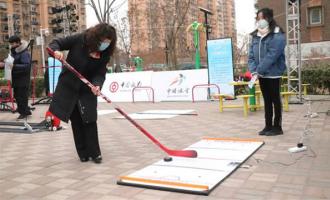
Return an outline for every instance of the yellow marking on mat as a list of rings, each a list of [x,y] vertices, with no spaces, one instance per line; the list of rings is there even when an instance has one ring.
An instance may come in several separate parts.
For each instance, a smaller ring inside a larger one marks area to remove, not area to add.
[[[139,178],[125,176],[121,176],[120,179],[123,180],[133,181],[145,183],[150,184],[158,184],[172,186],[186,187],[198,189],[208,190],[209,188],[209,186],[203,185],[190,184],[186,183],[181,183],[169,181],[154,180]]]

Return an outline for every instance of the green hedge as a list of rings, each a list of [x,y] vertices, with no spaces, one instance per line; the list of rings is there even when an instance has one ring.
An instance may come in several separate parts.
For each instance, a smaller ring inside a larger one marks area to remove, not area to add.
[[[37,98],[43,96],[45,96],[45,92],[43,91],[45,91],[44,84],[44,78],[36,78],[35,81],[35,94]],[[33,94],[31,93],[32,85],[32,81],[31,79],[30,90],[30,94]]]
[[[37,78],[35,81],[35,91],[36,97],[38,97],[45,96],[44,81],[44,79],[42,78]],[[7,80],[2,80],[4,79],[0,80],[0,84],[1,86],[3,85],[7,85]],[[30,97],[32,94],[32,90],[31,92],[32,86],[32,81],[31,79],[30,90]]]
[[[324,63],[317,66],[313,66],[305,67],[302,69],[302,73],[301,75],[302,79],[302,83],[308,83],[312,85],[308,87],[308,94],[314,94],[321,95],[330,94],[330,64],[328,63]]]

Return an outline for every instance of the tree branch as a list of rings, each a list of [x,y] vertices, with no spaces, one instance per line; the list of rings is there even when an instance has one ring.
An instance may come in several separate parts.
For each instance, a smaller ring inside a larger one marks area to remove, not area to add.
[[[95,14],[99,22],[102,22],[102,20],[100,16],[96,6],[94,0],[90,0],[89,2],[91,2],[87,5],[90,5],[94,11]]]

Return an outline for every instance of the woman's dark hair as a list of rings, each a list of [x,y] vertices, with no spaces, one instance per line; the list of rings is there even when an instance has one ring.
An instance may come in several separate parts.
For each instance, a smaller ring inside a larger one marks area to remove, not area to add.
[[[100,51],[98,49],[98,48],[100,44],[104,39],[108,39],[112,41],[106,51],[109,52],[109,55],[112,56],[116,47],[117,37],[116,31],[114,27],[106,23],[100,23],[86,30],[85,34],[86,36],[86,45],[90,52]]]
[[[273,10],[269,8],[263,8],[259,10],[258,10],[256,14],[256,21],[258,18],[258,16],[261,12],[263,15],[264,19],[268,21],[269,25],[269,30],[270,32],[274,32],[275,28],[278,27],[279,27],[281,32],[284,32],[282,28],[278,25],[273,16]],[[257,30],[252,33],[252,34],[257,32]]]

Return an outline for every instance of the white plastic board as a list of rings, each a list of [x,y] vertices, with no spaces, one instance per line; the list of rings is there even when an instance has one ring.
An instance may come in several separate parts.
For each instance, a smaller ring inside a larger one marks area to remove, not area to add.
[[[99,116],[101,115],[105,115],[115,113],[118,111],[112,109],[110,110],[98,110],[97,112]]]
[[[185,115],[194,114],[195,112],[195,110],[191,110],[190,109],[186,110],[147,110],[142,112],[138,112],[138,114],[153,114],[170,115]]]
[[[131,113],[133,114],[128,114],[128,116],[135,120],[150,120],[163,119],[167,119],[172,118],[177,116],[179,115],[171,114],[147,114],[135,113]],[[117,116],[119,117],[113,117],[116,119],[126,119],[122,116]]]
[[[198,154],[198,158],[171,157],[174,159],[170,162],[166,162],[161,160],[140,170],[125,176],[120,177],[116,184],[164,190],[174,191],[187,193],[207,195],[219,184],[239,167],[246,160],[264,144],[264,141],[250,139],[220,138],[206,138],[185,149],[196,150]]]
[[[149,110],[145,111],[136,113],[129,114],[129,115],[132,119],[141,120],[148,120],[163,119],[167,119],[175,117],[179,115],[192,115],[195,110]],[[124,117],[122,116],[117,116],[119,117],[115,117],[115,119],[124,119]]]

